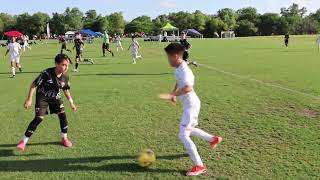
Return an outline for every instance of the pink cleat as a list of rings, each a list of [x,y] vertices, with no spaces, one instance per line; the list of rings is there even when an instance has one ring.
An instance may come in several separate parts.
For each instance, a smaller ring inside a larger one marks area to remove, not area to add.
[[[187,172],[186,176],[196,176],[207,172],[207,168],[204,166],[205,167],[200,166],[196,166],[194,167],[188,172]]]
[[[72,147],[72,142],[67,138],[62,138],[62,141],[61,142],[63,146],[68,147]]]
[[[26,146],[26,141],[25,143],[22,139],[21,142],[20,140],[17,146],[17,149],[22,152],[25,150]]]
[[[219,143],[220,144],[222,142],[222,138],[218,136],[214,136],[212,141],[210,143],[210,147],[211,149],[215,149]]]

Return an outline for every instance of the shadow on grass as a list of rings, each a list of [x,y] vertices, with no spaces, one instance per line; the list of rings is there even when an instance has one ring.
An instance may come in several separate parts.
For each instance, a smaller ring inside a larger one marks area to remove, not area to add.
[[[20,155],[15,154],[13,150],[0,150],[0,157],[9,157],[24,156],[24,157],[31,156],[38,156],[42,154],[35,154],[37,153],[31,154],[18,154]]]
[[[23,171],[40,172],[59,172],[82,171],[95,171],[118,172],[141,172],[164,173],[184,173],[178,170],[170,169],[158,169],[154,167],[152,168],[143,168],[139,167],[136,163],[110,163],[109,165],[107,161],[114,160],[125,160],[134,161],[136,157],[134,156],[102,156],[100,157],[92,157],[74,158],[52,159],[27,160],[0,161],[0,172],[19,172]],[[186,157],[188,154],[176,154],[174,155],[162,156],[158,156],[157,159],[171,160]],[[99,163],[103,161],[105,161],[106,165],[100,166],[94,166],[80,165],[86,163]]]
[[[169,75],[169,74],[171,75],[172,73],[153,73],[155,74],[149,73],[100,73],[96,74],[77,74],[72,76],[154,76]]]
[[[44,143],[28,143],[28,146],[32,146],[47,145],[56,145],[60,146],[62,144],[59,142],[46,142]],[[1,147],[5,148],[16,147],[17,144],[0,144],[0,148]]]

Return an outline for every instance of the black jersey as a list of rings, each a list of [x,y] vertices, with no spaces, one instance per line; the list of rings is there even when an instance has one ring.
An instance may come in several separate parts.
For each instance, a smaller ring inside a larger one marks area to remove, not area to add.
[[[180,42],[180,44],[184,46],[186,51],[187,50],[191,47],[189,46],[191,46],[189,42],[188,43],[186,39],[181,39]]]
[[[54,68],[49,68],[43,71],[34,81],[34,83],[37,87],[37,89],[36,96],[40,96],[54,99],[59,99],[61,98],[60,89],[66,90],[70,89],[70,87],[69,78],[67,74],[61,74],[63,75],[59,78],[57,77],[55,72],[55,68],[53,67]]]
[[[77,37],[74,41],[75,46],[76,50],[81,50],[81,48],[84,44],[82,40],[78,38]]]
[[[290,37],[289,37],[288,33],[286,36],[285,34],[285,41],[288,41]]]

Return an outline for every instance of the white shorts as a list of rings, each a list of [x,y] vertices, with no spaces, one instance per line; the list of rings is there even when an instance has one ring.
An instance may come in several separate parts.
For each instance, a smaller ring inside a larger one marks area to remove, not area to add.
[[[132,57],[136,59],[138,56],[138,51],[132,51]]]
[[[180,126],[183,127],[187,128],[187,129],[196,127],[198,124],[198,118],[201,106],[200,104],[197,104],[193,105],[189,105],[183,108],[183,111],[181,119]]]
[[[15,63],[20,63],[20,57],[11,57],[10,62]]]

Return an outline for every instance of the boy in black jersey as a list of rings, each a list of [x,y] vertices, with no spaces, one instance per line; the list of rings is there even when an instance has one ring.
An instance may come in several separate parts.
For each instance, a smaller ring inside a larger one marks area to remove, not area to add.
[[[286,34],[285,35],[284,39],[285,45],[288,49],[289,42],[289,38],[290,38],[288,33]]]
[[[67,42],[65,37],[63,36],[61,37],[60,37],[59,41],[60,41],[62,45],[61,48],[61,54],[63,54],[63,50],[65,50],[69,52],[71,52],[71,50],[67,49]]]
[[[48,107],[51,114],[57,114],[59,118],[60,122],[61,134],[62,139],[61,143],[66,147],[70,147],[73,145],[67,137],[68,123],[63,103],[61,98],[61,94],[60,90],[61,88],[65,96],[68,100],[72,109],[72,110],[76,111],[76,106],[73,101],[72,97],[70,93],[70,87],[69,78],[67,73],[70,60],[68,56],[64,54],[58,54],[55,58],[55,67],[46,69],[35,79],[31,85],[27,98],[24,104],[24,108],[30,108],[32,104],[32,97],[35,91],[36,93],[35,114],[35,118],[29,125],[26,131],[23,139],[18,143],[17,147],[19,151],[24,151],[27,143],[29,139],[37,128],[37,126],[44,120],[44,116],[48,114]]]
[[[80,35],[79,33],[76,33],[76,39],[74,41],[74,45],[73,49],[76,49],[76,57],[75,61],[76,61],[74,72],[78,72],[79,63],[82,61],[82,53],[84,46],[85,46],[83,41],[81,40]],[[93,64],[95,63],[91,60],[93,59],[84,59],[84,62],[91,62],[89,63]]]
[[[192,46],[191,45],[186,39],[186,33],[184,32],[183,31],[181,36],[180,43],[183,47],[184,45],[185,50],[183,56],[183,60],[187,62],[188,65],[191,64],[197,67],[197,63],[194,61],[189,62],[189,55],[188,51],[190,50]]]

